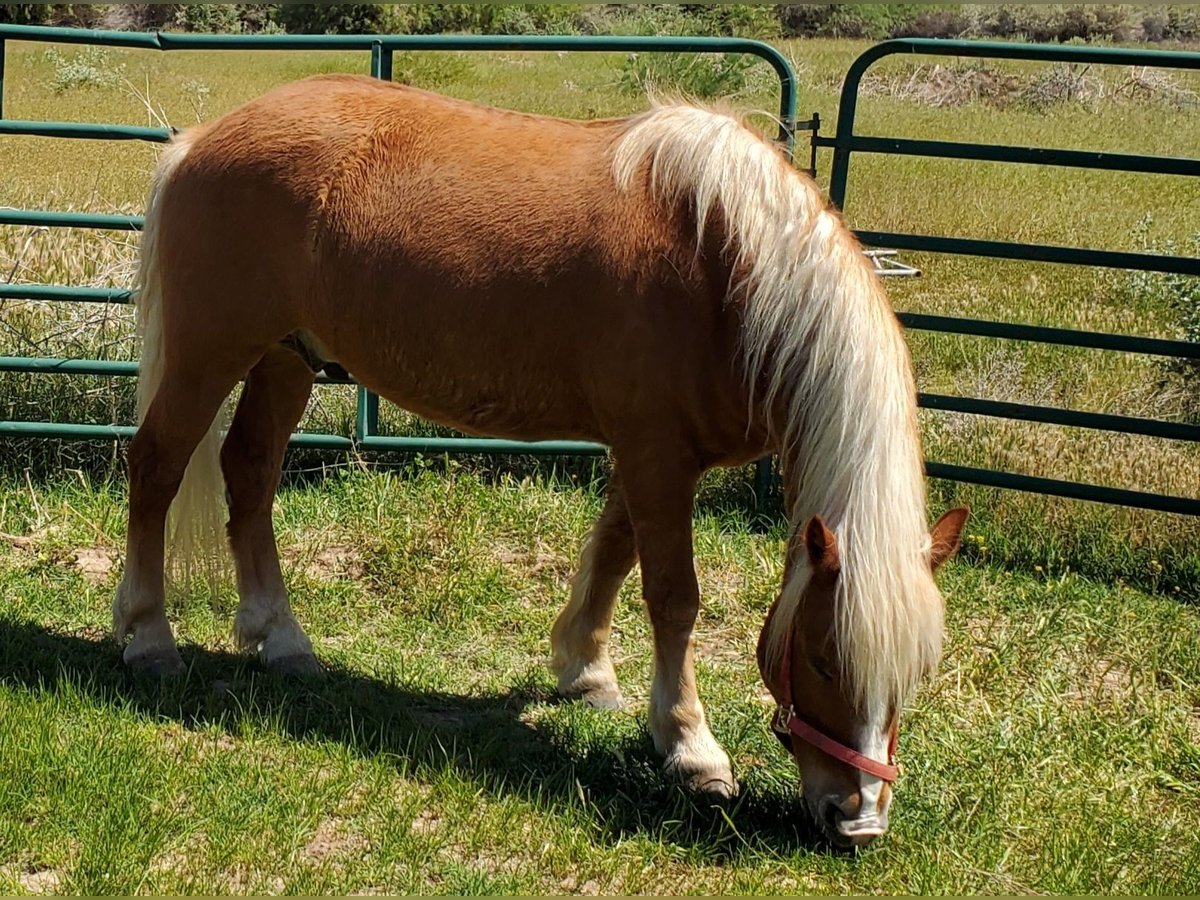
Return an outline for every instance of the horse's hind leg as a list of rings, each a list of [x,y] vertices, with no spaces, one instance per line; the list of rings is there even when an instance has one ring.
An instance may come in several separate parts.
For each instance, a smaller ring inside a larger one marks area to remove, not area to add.
[[[674,457],[649,453],[648,447],[617,458],[621,466],[626,499],[642,569],[643,590],[654,632],[655,662],[649,713],[651,733],[657,750],[665,756],[667,771],[683,779],[692,788],[723,797],[730,797],[737,789],[729,759],[710,731],[698,696],[693,663],[693,632],[700,600],[694,562],[692,538],[693,497],[701,469],[682,452]]]
[[[250,371],[220,456],[229,506],[228,534],[235,565],[240,602],[234,625],[235,639],[242,649],[257,651],[264,665],[286,674],[311,675],[321,674],[310,641],[292,614],[280,568],[272,520],[272,506],[289,437],[304,413],[315,375],[297,354],[278,346],[267,353]]]
[[[176,674],[184,669],[164,609],[164,553],[166,516],[182,480],[190,458],[242,373],[202,360],[191,366],[172,360],[128,449],[130,506],[125,571],[113,605],[115,637],[119,640],[131,637],[122,657],[130,667],[160,675]]]
[[[552,668],[558,677],[559,692],[568,697],[582,699],[596,707],[615,708],[623,704],[613,666],[607,651],[613,613],[620,587],[637,558],[631,522],[615,468],[604,509],[585,542],[578,571],[572,581],[570,600],[555,622],[551,637],[553,653]]]

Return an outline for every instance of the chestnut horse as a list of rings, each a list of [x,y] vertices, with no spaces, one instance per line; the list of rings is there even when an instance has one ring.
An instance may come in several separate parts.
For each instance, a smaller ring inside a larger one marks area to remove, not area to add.
[[[150,193],[136,300],[144,339],[138,433],[129,447],[130,511],[126,570],[114,604],[114,625],[128,665],[164,674],[183,667],[164,609],[165,524],[174,499],[180,531],[218,534],[222,483],[240,601],[233,629],[238,643],[281,672],[319,673],[310,642],[291,611],[277,556],[271,512],[288,438],[305,410],[317,368],[336,361],[365,386],[409,411],[465,431],[518,439],[584,439],[609,445],[614,467],[606,504],[585,545],[571,595],[551,634],[559,691],[604,707],[622,703],[607,645],[617,589],[638,560],[656,646],[648,728],[668,770],[699,790],[727,796],[737,790],[729,759],[710,731],[695,686],[692,633],[700,601],[691,535],[694,490],[704,471],[779,453],[791,526],[782,586],[758,645],[762,677],[783,708],[775,724],[800,767],[807,805],[835,842],[863,844],[886,829],[894,742],[902,703],[940,655],[943,607],[932,573],[955,548],[966,511],[949,512],[929,534],[909,356],[884,291],[857,243],[811,182],[769,144],[731,117],[691,106],[661,106],[628,119],[577,122],[491,109],[364,77],[322,76],[280,88],[176,139],[163,155]],[[222,446],[221,409],[242,378],[246,381]]]

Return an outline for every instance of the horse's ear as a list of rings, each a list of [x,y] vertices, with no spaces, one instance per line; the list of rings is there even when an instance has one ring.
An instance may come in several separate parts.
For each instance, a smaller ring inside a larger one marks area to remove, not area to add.
[[[836,537],[825,524],[819,515],[814,515],[807,523],[804,530],[804,541],[807,553],[815,573],[823,573],[834,577],[840,569],[840,561],[838,553]]]
[[[934,572],[957,551],[961,542],[961,535],[969,514],[968,507],[959,507],[946,512],[935,524],[931,531],[931,568]]]

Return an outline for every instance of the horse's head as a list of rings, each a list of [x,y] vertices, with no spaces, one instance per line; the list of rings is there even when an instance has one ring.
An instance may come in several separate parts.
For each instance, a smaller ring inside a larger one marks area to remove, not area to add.
[[[806,806],[826,836],[840,846],[863,846],[887,830],[893,782],[898,774],[895,759],[900,701],[868,702],[852,683],[855,670],[865,662],[854,659],[837,638],[847,591],[855,588],[844,583],[842,561],[836,537],[818,516],[793,534],[788,550],[783,590],[768,614],[758,645],[758,660],[764,681],[780,706],[771,727],[799,766]],[[931,576],[957,549],[968,510],[956,509],[945,514],[932,529],[927,569],[921,574]]]

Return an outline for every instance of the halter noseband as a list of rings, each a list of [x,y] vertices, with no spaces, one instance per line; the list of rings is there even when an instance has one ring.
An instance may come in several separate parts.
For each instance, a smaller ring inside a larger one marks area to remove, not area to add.
[[[779,703],[771,722],[771,728],[784,746],[791,750],[791,738],[799,738],[829,756],[852,767],[889,783],[896,781],[900,772],[895,756],[897,747],[898,731],[893,731],[889,742],[888,753],[888,763],[881,763],[845,745],[824,733],[798,716],[795,710],[792,695],[791,679],[793,635],[789,634],[779,673],[780,689]]]

